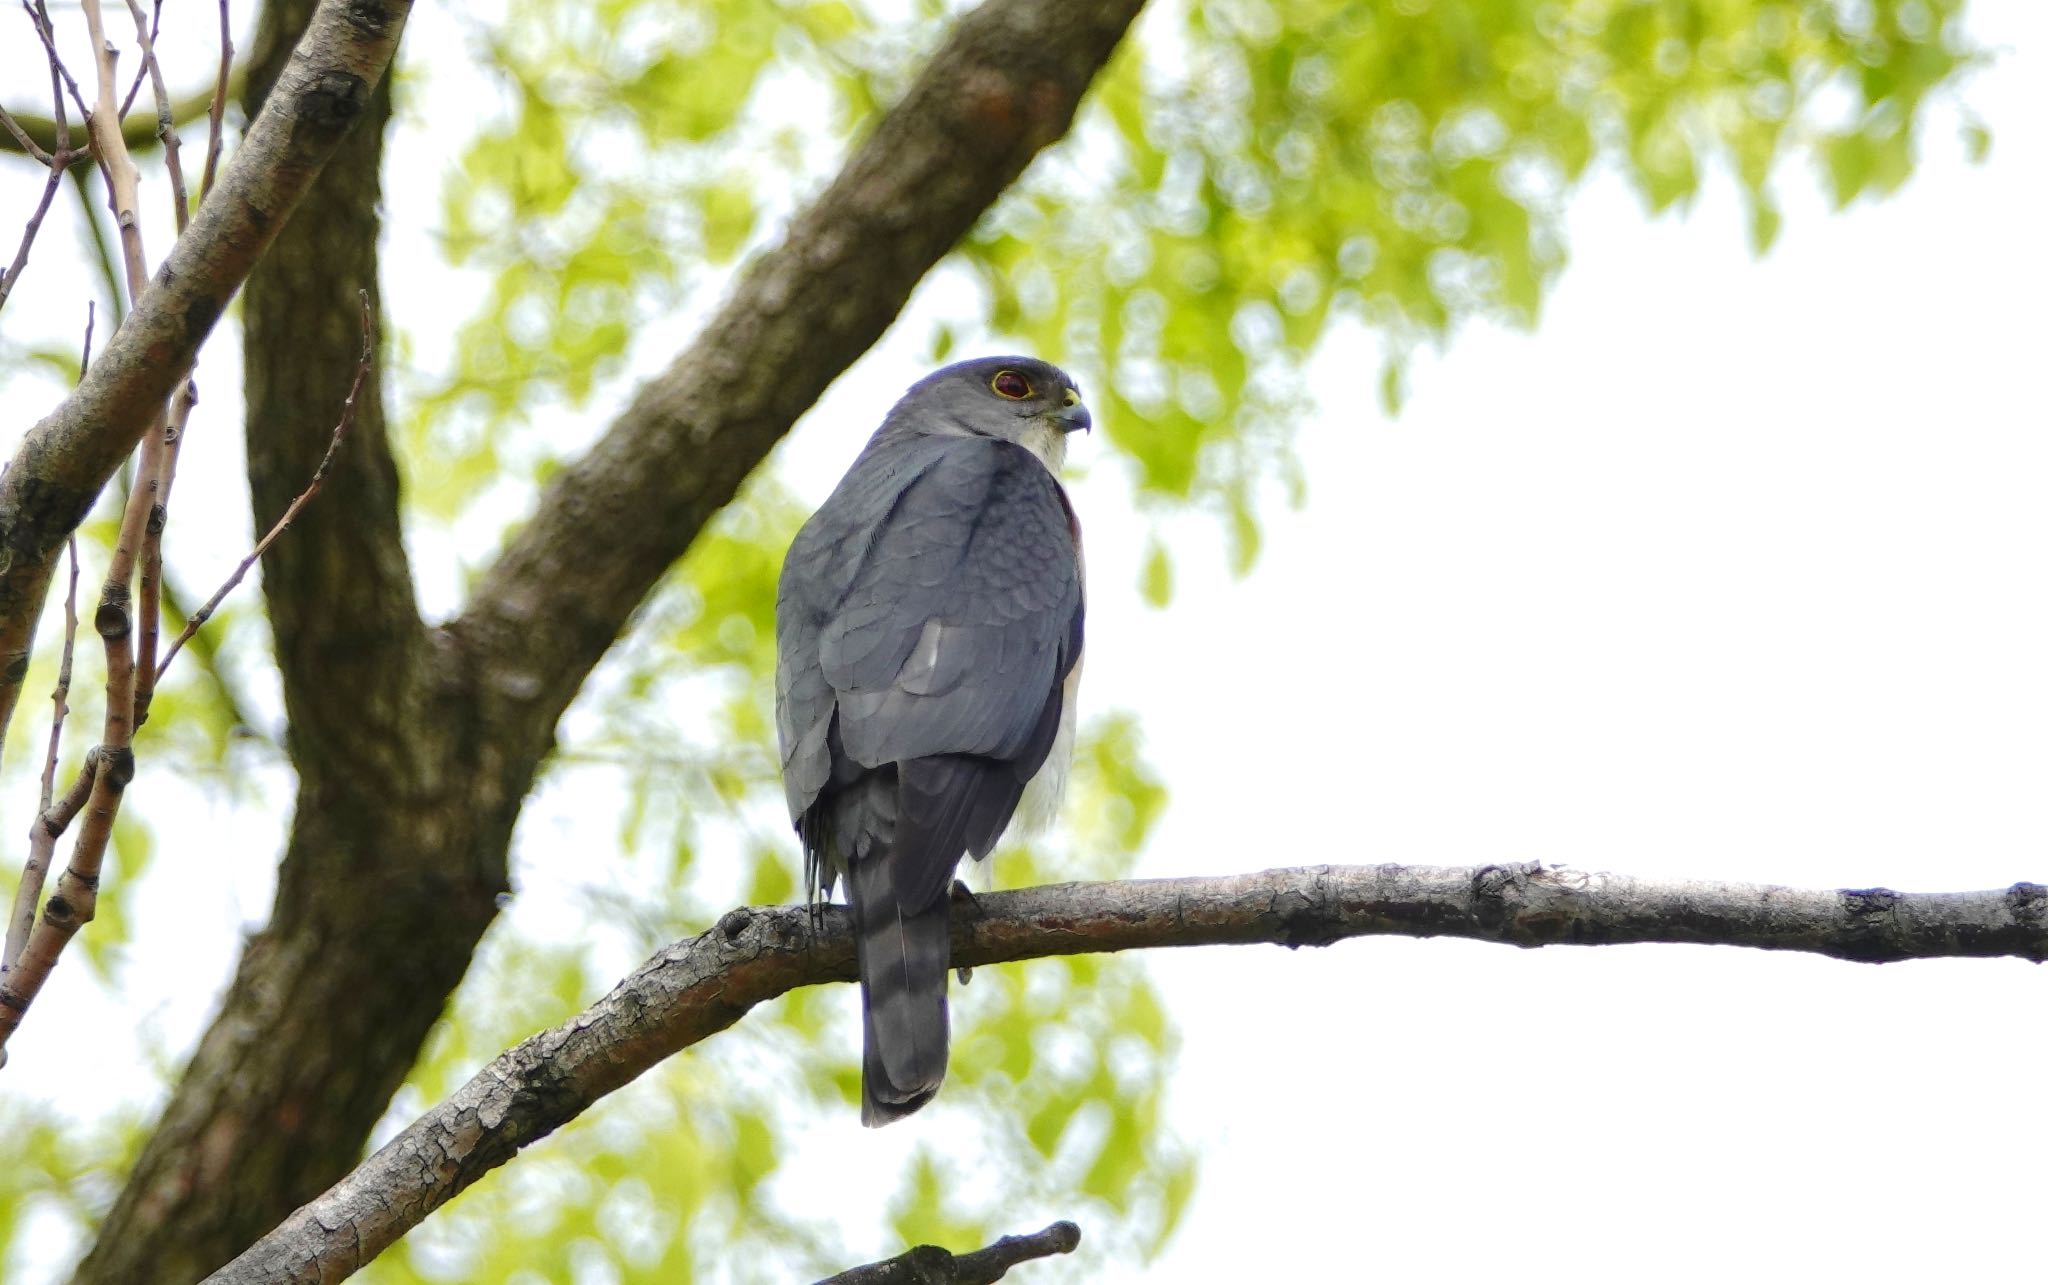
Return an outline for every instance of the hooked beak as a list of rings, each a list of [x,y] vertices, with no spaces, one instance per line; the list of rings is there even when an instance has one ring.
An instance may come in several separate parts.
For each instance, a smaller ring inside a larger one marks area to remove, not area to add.
[[[1076,391],[1069,389],[1065,395],[1065,405],[1059,410],[1052,413],[1052,417],[1059,423],[1063,431],[1069,433],[1076,430],[1087,431],[1092,430],[1092,417]]]

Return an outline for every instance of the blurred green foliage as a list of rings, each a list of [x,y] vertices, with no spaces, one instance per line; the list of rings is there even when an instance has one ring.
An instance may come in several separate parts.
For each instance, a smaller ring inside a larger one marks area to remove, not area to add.
[[[1260,502],[1306,486],[1287,448],[1306,360],[1337,325],[1362,325],[1379,347],[1353,415],[1398,408],[1407,356],[1478,318],[1532,326],[1566,257],[1564,216],[1572,191],[1602,169],[1626,178],[1651,214],[1687,205],[1708,181],[1734,183],[1759,253],[1777,236],[1787,162],[1804,163],[1837,205],[1892,190],[1911,173],[1928,106],[1980,58],[1958,32],[1958,0],[1186,0],[1153,5],[1084,105],[1075,138],[1034,166],[949,261],[970,302],[926,318],[932,359],[994,347],[1036,350],[1076,370],[1146,513],[1213,513],[1242,569],[1258,556]],[[406,89],[449,74],[447,51],[407,48],[399,130],[470,130],[443,182],[437,243],[477,306],[447,323],[392,317],[400,438],[415,529],[466,533],[458,557],[475,566],[492,552],[474,524],[511,521],[549,471],[591,437],[638,370],[669,356],[686,316],[829,175],[850,139],[907,83],[953,8],[843,0],[503,0],[502,13],[463,16],[488,83],[470,120],[426,119]],[[1137,961],[1111,956],[986,969],[956,990],[953,1079],[925,1117],[976,1143],[943,1151],[902,1125],[851,1174],[833,1130],[853,1118],[858,1031],[848,987],[796,992],[650,1074],[467,1194],[370,1269],[377,1281],[789,1280],[930,1239],[962,1248],[1055,1216],[1087,1226],[1084,1254],[1033,1266],[1034,1280],[1087,1275],[1158,1250],[1193,1189],[1195,1160],[1160,1124],[1176,1043],[1171,1017]],[[573,708],[516,849],[520,887],[545,884],[557,903],[500,922],[386,1123],[387,1131],[449,1091],[508,1044],[570,1015],[655,945],[706,928],[728,904],[795,896],[795,855],[782,812],[769,714],[774,573],[804,509],[769,468],[696,543]],[[267,692],[253,599],[240,597],[160,695],[142,750],[209,791],[256,804],[244,765],[280,755],[246,692]],[[1130,716],[1111,713],[1087,729],[1059,836],[998,855],[1000,884],[1125,874],[1165,803]],[[21,1261],[20,1229],[31,1215],[81,1228],[109,1198],[139,1125],[126,1105],[88,1129],[27,1109],[0,1120],[0,1267]],[[85,957],[116,985],[151,859],[148,790],[137,790]],[[15,335],[0,352],[0,377],[69,377],[72,338]],[[43,728],[23,716],[9,738],[5,833],[20,833]],[[886,1193],[890,1226],[848,1232],[829,1217],[834,1181]],[[1172,556],[1154,539],[1136,588],[1156,606],[1172,598]],[[84,649],[76,705],[89,742],[97,659]],[[105,516],[86,530],[88,594],[108,536]],[[55,661],[48,620],[30,689],[44,691]],[[1965,139],[1980,156],[1989,134],[1964,112]]]

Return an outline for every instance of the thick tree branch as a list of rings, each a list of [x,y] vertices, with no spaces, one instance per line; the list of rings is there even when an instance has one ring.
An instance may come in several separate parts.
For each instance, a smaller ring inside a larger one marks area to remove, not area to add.
[[[1035,156],[1067,130],[1078,102],[1140,8],[1140,1],[994,0],[962,18],[901,102],[884,116],[832,184],[793,222],[782,244],[756,261],[695,344],[648,385],[591,452],[552,479],[536,512],[480,583],[472,604],[452,628],[472,646],[501,727],[542,744],[572,696],[645,595],[761,459],[832,381],[885,332],[916,285]]]
[[[1072,1222],[1060,1220],[1035,1233],[1003,1237],[994,1244],[970,1253],[955,1254],[935,1245],[921,1245],[891,1259],[856,1267],[822,1280],[816,1285],[988,1285],[1003,1278],[1010,1268],[1027,1261],[1073,1252],[1081,1238],[1079,1228]]]
[[[186,377],[202,341],[350,125],[361,114],[394,51],[410,0],[325,0],[279,85],[189,228],[79,387],[29,433],[0,481],[0,731],[4,731],[18,698],[33,635],[60,549],[112,472],[156,417],[169,393]]]
[[[1880,889],[1816,890],[1708,881],[1663,882],[1524,863],[1475,867],[1321,866],[1234,876],[1059,885],[988,894],[953,915],[953,959],[970,967],[1041,957],[1173,946],[1266,943],[1297,947],[1368,935],[1451,936],[1529,947],[1660,942],[1728,945],[1811,952],[1864,963],[1953,956],[2012,956],[2048,962],[2048,886],[2027,883],[1985,892],[1913,894]],[[709,932],[663,949],[588,1010],[514,1047],[210,1280],[217,1283],[341,1280],[478,1178],[675,1052],[732,1026],[753,1007],[798,987],[855,977],[851,924],[842,908],[830,907],[814,936],[803,907],[755,907],[729,911]]]

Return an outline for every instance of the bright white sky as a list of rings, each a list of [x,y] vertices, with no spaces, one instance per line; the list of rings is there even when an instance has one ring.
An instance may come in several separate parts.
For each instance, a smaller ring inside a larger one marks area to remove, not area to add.
[[[1168,614],[1145,610],[1133,592],[1143,531],[1112,468],[1079,484],[1094,586],[1084,711],[1139,710],[1173,802],[1141,869],[1165,877],[1311,863],[1543,860],[1641,875],[1940,890],[2048,880],[2048,595],[2048,420],[2039,391],[2048,277],[2048,11],[2030,0],[1976,0],[1976,35],[2005,53],[1964,95],[1997,133],[1988,164],[1964,164],[1950,114],[1937,109],[1920,173],[1898,198],[1831,216],[1804,173],[1782,174],[1786,232],[1768,259],[1751,259],[1733,192],[1718,183],[1688,218],[1650,223],[1618,183],[1595,182],[1573,206],[1570,266],[1533,336],[1478,329],[1415,370],[1408,410],[1391,423],[1377,410],[1369,339],[1337,336],[1312,373],[1319,414],[1299,436],[1313,488],[1305,511],[1270,513],[1265,556],[1249,581],[1230,580],[1207,526],[1179,526],[1178,598]],[[2048,972],[2014,960],[1863,965],[1690,946],[1524,952],[1473,943],[1382,939],[1312,951],[1248,948],[1163,953],[1149,961],[1185,1036],[1171,1120],[1204,1154],[1194,1205],[1150,1281],[1387,1278],[1623,1281],[2019,1279],[2041,1270],[2035,1228],[2048,1201],[2037,1100],[2048,1049]],[[277,821],[215,808],[204,820],[233,862],[178,921],[139,924],[130,996],[174,1042],[204,1019],[194,975],[225,977],[240,931],[263,916]],[[918,374],[917,326],[906,326],[841,381],[782,455],[807,493],[821,498],[887,402]],[[113,1092],[135,1056],[132,1018],[114,1024],[80,989],[36,1015],[66,1057],[16,1056],[9,1096]],[[231,350],[211,354],[215,440],[195,442],[182,477],[235,477]],[[547,869],[563,806],[524,827],[523,901],[589,873]],[[187,536],[188,563],[233,564],[247,521],[231,480],[209,535]],[[842,1164],[898,1154],[919,1124],[870,1135],[850,1123],[815,1144]],[[1020,1231],[1070,1211],[1016,1209]],[[422,5],[412,48],[443,23]]]

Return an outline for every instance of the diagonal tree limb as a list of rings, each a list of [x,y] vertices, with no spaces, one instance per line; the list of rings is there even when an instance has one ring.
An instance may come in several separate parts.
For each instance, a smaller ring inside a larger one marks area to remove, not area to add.
[[[4,731],[19,697],[35,627],[62,545],[112,472],[132,449],[172,390],[185,378],[201,344],[250,270],[366,102],[389,61],[409,7],[408,0],[326,0],[286,74],[184,236],[78,388],[28,434],[0,482],[0,731]]]
[[[964,967],[1052,956],[1162,947],[1260,943],[1299,947],[1370,935],[1466,938],[1527,947],[1672,942],[1811,952],[1864,963],[1953,956],[2012,956],[2048,962],[2048,887],[2028,882],[1986,892],[1913,894],[1880,889],[1815,890],[1711,881],[1655,881],[1530,864],[1471,867],[1319,866],[1232,876],[1068,884],[986,894],[953,917],[953,958]],[[801,986],[855,978],[854,946],[845,909],[830,907],[814,936],[804,907],[782,906],[734,909],[705,934],[664,948],[589,1009],[509,1050],[330,1189],[217,1274],[212,1284],[341,1280],[474,1181],[672,1054],[733,1025],[753,1007]]]
[[[956,1254],[934,1245],[921,1245],[891,1259],[859,1266],[819,1281],[816,1285],[991,1285],[1005,1276],[1009,1269],[1024,1262],[1072,1252],[1081,1240],[1080,1230],[1074,1223],[1062,1220],[1033,1233],[1007,1236],[978,1251]]]
[[[916,285],[1045,146],[1065,133],[1081,97],[1140,9],[1140,1],[997,0],[963,17],[907,94],[856,150],[834,182],[794,220],[782,244],[757,259],[698,340],[639,395],[590,452],[552,478],[533,516],[482,579],[471,605],[451,627],[476,657],[486,696],[532,745],[545,742],[562,710],[649,590],[796,419],[893,321]]]

